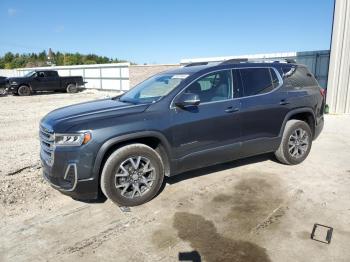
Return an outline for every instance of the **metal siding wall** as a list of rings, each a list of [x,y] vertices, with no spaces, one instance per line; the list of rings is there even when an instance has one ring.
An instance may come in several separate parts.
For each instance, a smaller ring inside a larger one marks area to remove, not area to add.
[[[334,15],[333,28],[330,64],[327,96],[327,104],[329,105],[330,113],[350,113],[350,74],[350,62],[349,58],[350,52],[350,2],[346,0],[337,0],[336,2]]]
[[[330,52],[327,50],[321,50],[319,51],[301,52],[297,52],[295,59],[298,63],[306,65],[309,69],[312,72],[322,88],[327,88],[328,73]]]

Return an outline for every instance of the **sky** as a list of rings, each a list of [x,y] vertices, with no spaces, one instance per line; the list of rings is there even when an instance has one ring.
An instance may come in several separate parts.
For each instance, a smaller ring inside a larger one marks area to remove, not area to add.
[[[93,53],[109,57],[123,59],[139,63],[177,63],[184,58],[189,58],[300,51],[324,50],[330,47],[333,13],[333,0],[177,0],[93,0],[68,0],[0,0],[0,56],[9,51],[22,53],[37,52],[50,48],[54,51],[68,52]]]

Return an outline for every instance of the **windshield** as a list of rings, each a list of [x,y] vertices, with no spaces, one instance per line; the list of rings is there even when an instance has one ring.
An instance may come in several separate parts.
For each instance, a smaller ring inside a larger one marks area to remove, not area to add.
[[[35,74],[35,71],[29,71],[28,73],[23,76],[25,77],[30,77]]]
[[[158,101],[162,97],[166,96],[169,93],[181,83],[184,79],[188,77],[188,75],[180,74],[164,74],[160,75],[156,75],[135,86],[135,87],[120,97],[120,101],[124,102],[139,103],[152,103]]]

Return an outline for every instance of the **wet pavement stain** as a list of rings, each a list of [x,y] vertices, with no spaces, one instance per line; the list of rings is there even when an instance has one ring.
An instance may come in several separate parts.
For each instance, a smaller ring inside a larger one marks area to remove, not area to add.
[[[163,249],[171,247],[175,245],[178,241],[173,231],[167,228],[168,229],[160,229],[153,232],[152,237],[152,241],[159,249]]]
[[[190,243],[191,247],[198,253],[200,257],[206,261],[211,261],[250,262],[267,262],[271,261],[266,252],[266,249],[247,241],[236,240],[225,237],[219,234],[213,222],[204,218],[202,216],[185,212],[177,212],[174,216],[173,227],[177,230],[179,238]]]
[[[300,239],[307,240],[311,239],[311,233],[307,231],[300,231],[302,232],[298,232],[297,235]]]
[[[212,199],[212,205],[220,209],[228,209],[227,215],[223,215],[223,220],[235,231],[247,232],[257,228],[264,228],[278,221],[285,213],[288,207],[282,205],[285,195],[278,180],[271,179],[267,180],[259,178],[245,178],[237,183],[230,194],[219,194]]]

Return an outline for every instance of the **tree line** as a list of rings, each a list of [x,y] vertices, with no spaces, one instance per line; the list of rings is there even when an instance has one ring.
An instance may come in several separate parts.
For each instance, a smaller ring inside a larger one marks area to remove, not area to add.
[[[36,67],[54,65],[60,66],[65,65],[74,65],[93,64],[116,63],[123,62],[127,62],[127,61],[114,58],[116,59],[109,58],[105,56],[100,56],[93,54],[83,55],[85,54],[74,53],[50,52],[49,59],[46,50],[38,53],[27,53],[23,54],[8,52],[1,56],[0,57],[0,69],[9,69],[31,67]]]

